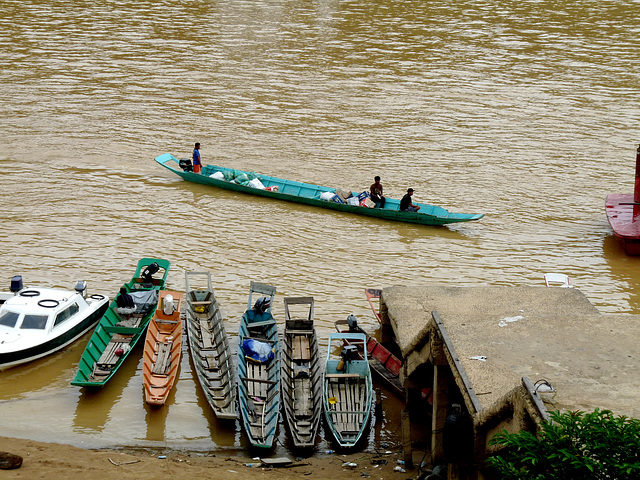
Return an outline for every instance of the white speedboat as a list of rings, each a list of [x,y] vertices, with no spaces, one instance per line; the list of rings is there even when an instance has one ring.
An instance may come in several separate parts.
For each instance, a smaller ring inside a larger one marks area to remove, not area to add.
[[[15,276],[11,282],[11,294],[3,296],[4,302],[0,304],[0,370],[34,360],[55,352],[72,343],[97,324],[107,308],[109,297],[99,294],[87,295],[86,281],[78,281],[74,291],[52,288],[31,287],[23,288],[21,276]]]

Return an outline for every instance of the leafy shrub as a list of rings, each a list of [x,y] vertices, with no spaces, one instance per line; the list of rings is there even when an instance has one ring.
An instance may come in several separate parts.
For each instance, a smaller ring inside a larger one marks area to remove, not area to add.
[[[506,447],[489,459],[488,463],[499,473],[498,477],[504,480],[576,480],[580,479],[607,480],[623,480],[640,479],[640,420],[614,415],[611,411],[596,409],[592,414],[578,411],[562,413],[555,411],[550,413],[551,421],[544,423],[538,437],[526,431],[511,434],[504,430],[493,437],[490,444]]]

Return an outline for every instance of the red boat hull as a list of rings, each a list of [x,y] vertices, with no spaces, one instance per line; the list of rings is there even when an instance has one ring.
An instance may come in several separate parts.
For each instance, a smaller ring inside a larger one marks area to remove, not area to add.
[[[640,255],[640,203],[634,203],[634,194],[611,194],[606,197],[605,206],[608,221],[614,233],[622,242],[626,253],[630,255]]]

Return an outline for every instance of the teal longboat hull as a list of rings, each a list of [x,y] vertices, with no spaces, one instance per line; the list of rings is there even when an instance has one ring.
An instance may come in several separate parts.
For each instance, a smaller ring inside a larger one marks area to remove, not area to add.
[[[185,180],[224,189],[281,200],[304,204],[318,207],[380,218],[388,220],[435,226],[477,220],[482,218],[485,214],[473,214],[453,213],[441,207],[427,204],[414,203],[421,207],[420,212],[407,212],[399,210],[399,200],[387,198],[384,208],[369,208],[321,200],[319,195],[324,192],[336,192],[335,188],[326,187],[278,178],[259,174],[258,178],[265,187],[278,187],[278,191],[264,190],[209,177],[216,172],[229,172],[234,170],[229,168],[210,165],[203,166],[202,174],[183,171],[179,166],[179,160],[167,153],[155,158],[156,162],[181,177]]]
[[[277,324],[270,311],[255,316],[251,306],[254,293],[270,297],[271,305],[277,288],[256,282],[251,282],[249,298],[247,311],[243,314],[239,328],[237,357],[238,361],[238,397],[240,416],[243,428],[252,447],[264,448],[269,449],[273,447],[279,420],[281,369],[280,346]],[[257,363],[246,356],[243,347],[243,340],[256,339],[269,344],[273,351],[273,358],[265,363]]]
[[[114,375],[138,342],[144,335],[150,320],[155,312],[155,308],[151,308],[137,323],[135,327],[119,326],[123,319],[116,311],[117,294],[102,317],[81,357],[76,375],[71,382],[72,385],[84,387],[102,387]],[[164,289],[170,265],[169,261],[161,259],[143,258],[138,263],[136,271],[131,281],[124,284],[124,288],[130,293]],[[116,337],[126,339],[127,347],[121,349],[122,353],[116,356],[111,356],[112,364],[108,366],[108,371],[99,376],[94,376],[94,369],[101,358]],[[145,283],[141,276],[143,269],[154,262],[163,270],[163,278],[154,278],[151,284]]]

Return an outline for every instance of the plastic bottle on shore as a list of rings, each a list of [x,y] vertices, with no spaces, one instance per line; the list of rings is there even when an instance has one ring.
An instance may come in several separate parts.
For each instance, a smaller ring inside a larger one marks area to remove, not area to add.
[[[260,465],[260,463],[245,463],[244,466],[247,467],[253,468],[254,467],[259,467]]]
[[[396,466],[394,469],[394,471],[404,473],[406,472],[406,470],[400,466]]]

